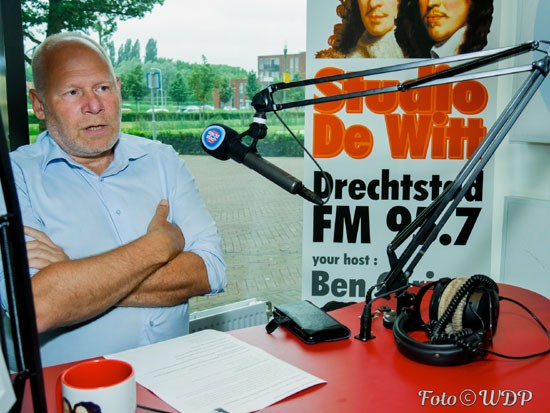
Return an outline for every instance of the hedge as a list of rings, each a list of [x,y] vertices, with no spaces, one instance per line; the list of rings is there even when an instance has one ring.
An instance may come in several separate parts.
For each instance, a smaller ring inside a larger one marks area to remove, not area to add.
[[[159,122],[166,121],[201,121],[209,123],[228,121],[240,121],[247,123],[252,120],[253,111],[240,110],[234,111],[214,110],[212,111],[205,111],[201,113],[197,112],[192,113],[174,112],[155,112],[155,120]],[[122,122],[137,122],[141,121],[150,122],[153,114],[144,112],[122,112]],[[284,113],[285,120],[291,123],[303,123],[304,117],[304,112],[300,110],[289,110]],[[31,111],[28,115],[30,124],[35,124],[40,122]]]
[[[204,155],[205,153],[200,145],[202,130],[196,130],[190,129],[183,131],[174,131],[164,130],[157,133],[156,139],[161,142],[171,145],[179,154]],[[297,142],[292,137],[287,134],[278,134],[274,133],[263,139],[258,141],[257,146],[258,151],[263,156],[274,157],[278,156],[291,157],[303,157],[303,150]],[[152,135],[151,130],[126,130],[123,132],[145,137],[151,139]],[[303,135],[299,135],[297,139],[303,146]],[[248,145],[250,141],[243,142]]]
[[[186,113],[182,112],[155,112],[155,120],[159,122],[166,121],[201,121],[209,123],[233,121],[248,123],[252,121],[253,114],[253,110],[238,110],[234,111],[214,110]],[[152,113],[140,112],[122,112],[122,122],[128,122],[151,121],[152,117]],[[290,123],[303,123],[304,115],[304,110],[288,110],[284,112],[285,120]]]
[[[205,153],[202,149],[200,141],[203,128],[188,128],[181,130],[157,129],[156,139],[164,143],[169,144],[180,154],[188,154],[201,155]],[[303,151],[301,147],[288,132],[281,132],[270,130],[265,138],[257,142],[257,150],[264,156],[303,157]],[[242,111],[218,111],[206,111],[202,113],[203,117],[201,122],[194,123],[192,125],[214,123],[230,123],[238,120],[245,125],[251,117],[250,113]],[[159,121],[176,121],[180,120],[199,121],[200,113],[172,113],[160,112],[155,114],[155,119]],[[122,122],[129,122],[150,121],[151,114],[140,112],[126,112],[122,114]],[[152,139],[152,132],[150,128],[144,129],[137,126],[126,128],[122,127],[122,132]],[[291,123],[303,122],[304,111],[289,111],[285,112],[285,121]],[[34,124],[40,122],[33,114],[29,114],[29,123]],[[303,145],[303,134],[297,134],[298,141]],[[244,143],[249,144],[250,140]]]

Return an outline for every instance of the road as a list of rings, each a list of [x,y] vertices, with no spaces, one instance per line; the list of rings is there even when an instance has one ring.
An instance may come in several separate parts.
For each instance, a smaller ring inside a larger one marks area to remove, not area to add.
[[[302,218],[303,200],[298,196],[292,195],[245,166],[232,161],[220,161],[208,156],[193,156],[183,155],[183,159],[196,180],[206,205],[217,223],[222,239],[228,271],[228,284],[225,292],[214,296],[193,298],[190,302],[192,312],[201,310],[249,298],[254,298],[269,301],[274,305],[300,299],[302,268],[301,256],[302,248]],[[303,158],[282,158],[276,157],[268,160],[301,180],[303,176]]]

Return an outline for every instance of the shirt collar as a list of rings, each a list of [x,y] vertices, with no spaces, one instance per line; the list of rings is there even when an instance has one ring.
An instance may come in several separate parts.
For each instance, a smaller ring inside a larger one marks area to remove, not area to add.
[[[130,145],[129,142],[133,136],[121,133],[114,149],[114,158],[112,162],[106,170],[103,175],[109,175],[114,174],[122,170],[132,161],[147,155],[147,151],[140,146],[134,145]],[[82,165],[74,161],[55,141],[47,130],[37,137],[37,144],[41,145],[44,149],[44,156],[42,166],[42,172],[51,164],[60,161],[64,161],[73,167],[84,168]]]
[[[403,58],[403,54],[401,49],[395,39],[395,30],[390,31],[381,36],[374,36],[365,30],[362,36],[357,42],[356,47],[345,57],[357,57],[380,58]]]

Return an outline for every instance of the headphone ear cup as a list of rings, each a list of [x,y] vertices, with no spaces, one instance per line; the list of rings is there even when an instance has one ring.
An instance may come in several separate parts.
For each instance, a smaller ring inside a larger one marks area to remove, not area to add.
[[[452,280],[451,278],[443,278],[433,283],[433,291],[432,296],[430,300],[429,311],[429,316],[430,320],[437,320],[439,317],[439,304],[447,286]]]
[[[443,291],[434,291],[430,305],[430,318],[431,322],[435,322],[441,319],[459,291],[465,286],[467,290],[453,312],[450,321],[445,327],[445,334],[455,334],[465,329],[489,331],[493,335],[495,335],[499,310],[499,305],[498,288],[495,282],[486,276],[477,275],[472,277],[459,277],[449,280],[444,280],[439,287]]]
[[[468,298],[467,304],[464,310],[462,318],[464,328],[470,328],[474,330],[484,330],[492,337],[496,332],[499,309],[499,302],[498,291],[490,285],[485,286],[480,286],[473,291]]]
[[[423,342],[413,339],[408,333],[415,330],[415,321],[410,310],[405,310],[398,315],[393,327],[393,332],[394,340],[400,353],[412,360],[420,363],[438,366],[451,366],[465,364],[470,362],[477,356],[473,353],[465,351],[460,347],[453,344],[434,344],[427,342]]]
[[[448,283],[439,301],[437,317],[438,321],[442,317],[460,288],[468,281],[469,277],[457,277]],[[469,297],[466,295],[460,302],[453,313],[451,322],[446,326],[445,331],[446,334],[453,334],[462,331],[465,327],[463,321],[463,317],[465,312],[466,302]]]
[[[472,277],[459,277],[455,279],[445,278],[422,288],[416,298],[413,307],[404,310],[397,316],[393,328],[393,336],[399,351],[408,358],[421,363],[442,366],[449,366],[463,364],[473,361],[481,353],[473,351],[481,344],[488,341],[496,331],[499,307],[498,287],[492,279],[481,275],[476,275]],[[421,321],[420,310],[423,294],[430,288],[434,289],[429,305],[430,321],[427,326]],[[413,339],[408,333],[417,330],[429,331],[430,341],[426,342]]]

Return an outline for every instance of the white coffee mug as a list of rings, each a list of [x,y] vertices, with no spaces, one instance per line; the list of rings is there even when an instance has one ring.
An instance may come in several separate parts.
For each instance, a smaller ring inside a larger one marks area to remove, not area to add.
[[[134,370],[130,364],[121,360],[107,359],[93,359],[76,364],[63,371],[58,379],[57,398],[58,413],[136,413],[136,387]]]

